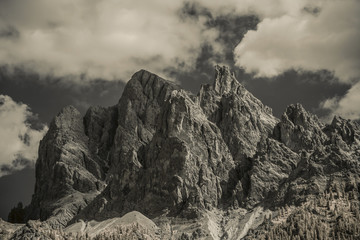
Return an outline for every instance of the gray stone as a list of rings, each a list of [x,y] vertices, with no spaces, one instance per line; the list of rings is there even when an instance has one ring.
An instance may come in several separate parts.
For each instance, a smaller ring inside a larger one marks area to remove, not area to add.
[[[160,229],[162,238],[237,239],[246,235],[250,229],[262,229],[261,224],[269,222],[268,216],[289,205],[296,209],[327,192],[336,190],[349,194],[356,203],[360,184],[360,129],[358,123],[337,117],[328,125],[322,124],[317,117],[308,112],[299,104],[289,106],[280,120],[273,116],[271,109],[263,104],[241,85],[227,67],[216,66],[214,84],[203,85],[196,96],[148,71],[142,70],[134,74],[126,86],[118,103],[111,107],[91,107],[83,118],[74,107],[66,107],[54,119],[40,146],[36,169],[36,187],[31,204],[28,208],[29,218],[45,220],[43,228],[61,228],[68,225],[81,221],[103,221],[101,225],[132,211],[138,211],[154,221]]]

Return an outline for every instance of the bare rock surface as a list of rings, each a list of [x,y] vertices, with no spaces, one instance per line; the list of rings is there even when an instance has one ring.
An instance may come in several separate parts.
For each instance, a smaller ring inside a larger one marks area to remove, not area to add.
[[[35,191],[30,208],[29,218],[38,218],[45,220],[56,215],[58,221],[52,221],[55,224],[65,225],[101,191],[102,191],[105,185],[104,179],[106,163],[91,151],[88,146],[88,138],[85,134],[82,115],[74,107],[70,106],[64,108],[54,119],[51,123],[49,130],[40,144],[39,151],[39,157],[36,164],[36,180]]]
[[[349,236],[360,237],[359,197],[360,183],[360,128],[357,122],[335,117],[331,124],[325,124],[298,104],[288,106],[280,120],[273,116],[271,109],[263,104],[242,86],[227,67],[215,66],[215,83],[202,86],[197,96],[185,91],[175,84],[145,70],[135,73],[126,86],[118,103],[111,107],[91,107],[83,117],[74,107],[66,107],[54,119],[39,148],[39,156],[36,166],[36,186],[31,204],[27,209],[29,219],[39,219],[24,226],[14,226],[7,235],[19,239],[30,232],[44,237],[51,236],[73,238],[114,238],[171,239],[278,239],[282,236],[293,236],[297,239],[310,239],[315,236],[319,239],[344,239]],[[318,224],[318,229],[304,225],[293,225],[305,219]],[[328,229],[337,228],[341,235]]]
[[[314,148],[318,148],[322,146],[326,139],[326,136],[322,129],[324,126],[318,119],[317,117],[309,113],[299,104],[298,104],[288,106],[284,114],[282,115],[281,120],[276,126],[274,130],[274,137],[281,142],[294,151],[298,152],[302,150],[313,150]]]
[[[241,85],[230,71],[228,67],[215,66],[215,80],[213,85],[203,85],[200,90],[198,97],[200,105],[210,121],[216,124],[222,133],[224,140],[228,146],[236,162],[241,162],[244,158],[253,156],[256,152],[257,144],[262,137],[266,137],[272,133],[274,127],[279,120],[272,115],[272,110],[263,104]]]
[[[13,236],[15,232],[23,226],[23,224],[12,224],[8,222],[7,222],[0,218],[0,239],[9,239]]]

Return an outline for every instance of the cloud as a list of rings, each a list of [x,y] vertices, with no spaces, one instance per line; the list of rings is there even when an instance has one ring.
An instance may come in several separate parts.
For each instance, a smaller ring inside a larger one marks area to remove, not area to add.
[[[212,0],[176,1],[160,0],[148,1],[130,0],[116,1],[80,0],[76,1],[68,0],[59,1],[37,0],[30,1],[12,0],[1,0],[0,5],[0,65],[26,69],[45,75],[84,79],[101,78],[107,80],[119,79],[125,81],[137,70],[144,68],[169,78],[167,69],[178,72],[193,72],[205,46],[211,50],[211,56],[201,59],[208,64],[227,62],[222,59],[228,50],[226,44],[222,40],[226,34],[209,23],[218,17],[233,18],[248,15],[257,15],[260,21],[256,30],[248,31],[243,39],[233,40],[237,46],[234,50],[235,64],[249,73],[255,73],[259,77],[271,77],[276,76],[290,69],[312,71],[325,69],[331,71],[341,82],[355,85],[360,79],[360,4],[359,0],[320,0],[316,1],[306,0],[232,0],[222,1]],[[185,7],[188,12],[192,17],[183,17]]]
[[[314,2],[315,5],[309,5],[309,1],[300,1],[294,0],[294,6],[280,14],[265,14],[263,19],[259,24],[257,30],[248,32],[243,39],[235,49],[236,62],[237,66],[242,67],[248,72],[255,72],[258,77],[272,77],[290,69],[302,69],[316,71],[314,70],[325,69],[332,71],[342,82],[353,82],[360,77],[360,2],[356,0],[337,1],[335,0],[323,0]]]
[[[28,121],[37,117],[32,113],[27,105],[22,103],[18,103],[14,101],[8,96],[4,95],[0,95],[0,173],[0,177],[10,173],[15,170],[19,170],[29,165],[33,165],[36,161],[39,142],[47,131],[47,127],[45,126],[38,130],[32,129]]]
[[[44,74],[51,74],[58,77],[69,76],[85,76],[89,78],[118,79],[127,80],[137,70],[144,68],[161,74],[162,69],[169,67],[180,67],[184,69],[191,69],[200,51],[202,43],[214,41],[218,34],[217,29],[210,29],[205,26],[206,19],[202,17],[198,19],[181,19],[178,12],[183,6],[183,1],[174,1],[158,0],[152,1],[126,0],[122,1],[112,0],[107,1],[85,0],[74,1],[70,0],[57,1],[37,0],[32,1],[10,0],[1,0],[0,5],[0,65],[19,66]]]
[[[196,3],[204,7],[210,11],[214,16],[222,16],[231,14],[238,15],[256,15],[263,19],[268,17],[273,18],[281,16],[285,14],[294,14],[300,8],[310,1],[308,0],[294,0],[290,1],[286,0],[259,0],[255,1],[251,0],[229,0],[225,1],[211,0],[195,0]]]
[[[355,13],[357,8],[351,8],[355,0],[341,2],[320,0],[319,7],[311,5],[309,0],[261,0],[257,1],[243,0],[218,1],[214,0],[195,0],[191,4],[200,11],[195,18],[182,18],[181,11],[190,4],[187,0],[177,1],[158,0],[152,1],[126,0],[122,1],[112,0],[107,1],[87,0],[72,1],[68,0],[58,1],[36,0],[32,1],[10,0],[1,0],[0,5],[0,65],[15,66],[25,68],[43,74],[51,74],[57,77],[72,76],[91,78],[118,79],[127,80],[132,73],[142,68],[162,74],[164,69],[173,68],[181,70],[192,70],[204,44],[210,44],[217,55],[222,53],[226,47],[218,41],[222,34],[217,28],[209,27],[208,23],[209,17],[228,16],[256,15],[263,19],[257,31],[249,32],[236,50],[237,64],[250,71],[256,71],[261,75],[276,75],[288,68],[297,67],[326,68],[330,61],[328,49],[336,49],[351,34],[346,27],[347,12],[349,8]],[[314,49],[319,45],[323,45],[321,41],[326,34],[339,31],[343,39],[330,39],[328,48],[324,47],[318,55],[325,63],[314,57]],[[344,62],[336,70],[343,73],[356,68]],[[306,58],[311,57],[316,64],[305,60],[298,61],[300,51]],[[351,54],[357,59],[354,51],[347,51],[344,55]],[[313,35],[311,42],[304,38]],[[298,40],[302,41],[300,48]],[[330,24],[335,20],[337,24]],[[351,63],[353,59],[346,60]]]
[[[242,40],[234,50],[235,64],[249,73],[254,73],[256,77],[265,77],[269,78],[277,76],[289,70],[294,69],[298,71],[316,71],[324,69],[332,72],[340,82],[352,85],[352,87],[345,96],[330,98],[320,103],[320,107],[331,111],[328,118],[336,114],[351,119],[360,119],[360,112],[358,108],[360,91],[359,89],[360,73],[360,2],[356,0],[339,1],[335,0],[321,0],[317,1],[299,0],[290,1],[276,0],[270,0],[262,5],[257,1],[247,1],[246,8],[260,16],[261,20],[256,29],[247,32]],[[240,12],[236,7],[234,11]]]
[[[338,115],[343,117],[344,118],[349,119],[356,120],[360,119],[360,114],[359,110],[360,102],[360,82],[359,82],[352,86],[352,88],[342,97],[336,97],[330,98],[319,104],[322,108],[330,110],[332,112],[329,115],[327,120],[330,120],[333,116],[334,115]]]

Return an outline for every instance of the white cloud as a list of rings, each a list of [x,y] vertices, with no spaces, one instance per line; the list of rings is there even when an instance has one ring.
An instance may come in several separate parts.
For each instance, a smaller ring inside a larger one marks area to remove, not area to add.
[[[0,167],[10,170],[19,170],[25,166],[20,163],[26,161],[34,164],[37,157],[39,142],[47,131],[47,127],[43,127],[43,129],[39,130],[32,129],[27,121],[28,119],[36,117],[30,110],[26,104],[14,102],[9,96],[4,95],[0,95]],[[0,170],[0,177],[8,173]]]
[[[360,2],[356,0],[336,1],[338,0],[323,0],[315,2],[318,6],[319,13],[312,14],[304,10],[305,7],[314,8],[315,6],[308,5],[308,1],[300,1],[294,0],[294,7],[290,8],[282,14],[278,14],[273,16],[267,14],[258,26],[257,31],[249,31],[244,38],[235,49],[236,61],[237,65],[244,68],[248,72],[255,72],[259,76],[272,77],[292,68],[298,69],[313,70],[326,69],[334,72],[341,81],[348,82],[356,81],[360,76]]]
[[[344,118],[349,119],[356,120],[360,119],[360,113],[359,109],[360,103],[360,82],[359,82],[352,86],[352,87],[346,94],[345,96],[341,98],[337,97],[331,98],[326,100],[320,104],[320,106],[331,111],[331,113],[328,117],[332,119],[333,115],[338,115],[343,117]]]
[[[360,74],[360,1],[356,0],[341,1],[337,0],[321,0],[317,1],[299,0],[290,1],[270,0],[266,5],[278,6],[278,9],[268,8],[258,5],[250,6],[262,19],[256,30],[247,32],[243,39],[234,50],[235,60],[237,66],[244,68],[246,72],[255,73],[257,77],[274,77],[290,69],[313,71],[324,69],[331,71],[342,82],[354,85],[343,98],[337,97],[324,101],[320,106],[333,111],[328,117],[335,114],[352,119],[360,119],[360,111],[357,107],[360,103],[360,92],[359,88]]]
[[[145,68],[156,73],[167,76],[161,71],[169,67],[188,70],[193,68],[204,43],[209,43],[217,53],[221,53],[225,48],[215,41],[222,36],[220,31],[207,27],[205,17],[180,19],[179,13],[186,1],[155,0],[151,1],[129,0],[110,0],[106,1],[90,0],[65,0],[59,1],[37,0],[30,1],[12,0],[1,0],[0,5],[0,65],[21,66],[43,74],[53,74],[57,76],[78,76],[84,74],[90,78],[96,78],[129,80],[130,75],[141,68]],[[211,0],[195,0],[192,2],[209,10],[213,16],[234,15],[238,16],[254,14],[259,16],[260,20],[257,30],[248,32],[234,51],[236,65],[243,68],[248,72],[254,72],[259,76],[273,77],[291,68],[297,69],[312,70],[326,69],[331,71],[343,82],[354,84],[360,80],[360,2],[356,0],[320,0],[316,1],[306,0],[229,0],[225,1]]]
[[[57,76],[86,74],[90,78],[100,77],[111,80],[117,77],[127,81],[133,72],[143,68],[162,74],[161,70],[167,67],[177,67],[184,62],[184,69],[192,68],[204,42],[212,42],[219,34],[213,29],[207,29],[204,24],[204,20],[179,19],[178,12],[183,5],[183,1],[172,1],[160,0],[150,1],[128,0],[119,1],[115,0],[104,1],[88,0],[73,1],[69,0],[56,1],[38,0],[31,1],[11,0],[0,1],[0,29],[7,29],[11,26],[19,31],[19,38],[0,38],[0,63],[15,66],[22,66],[46,74],[51,73]]]
[[[0,37],[0,65],[20,66],[46,74],[51,73],[57,76],[73,75],[78,76],[85,73],[90,78],[100,77],[107,79],[121,78],[126,81],[132,73],[143,67],[160,74],[164,68],[181,66],[186,69],[192,68],[204,42],[209,42],[218,53],[224,48],[214,40],[222,35],[214,28],[208,28],[205,23],[206,19],[201,17],[197,20],[191,19],[180,19],[178,13],[186,1],[177,1],[157,0],[153,1],[125,0],[121,1],[113,0],[106,1],[88,0],[73,1],[69,0],[58,1],[36,0],[31,1],[11,0],[2,0],[0,4],[0,31],[9,35]],[[354,71],[358,73],[354,60],[358,61],[358,47],[354,45],[358,36],[358,13],[357,0],[337,1],[322,0],[315,2],[321,9],[319,16],[315,17],[303,11],[304,7],[312,6],[311,0],[261,0],[257,1],[247,0],[230,0],[226,1],[206,0],[195,0],[196,3],[208,9],[213,16],[233,14],[240,15],[256,14],[263,19],[257,31],[250,31],[235,51],[237,63],[249,71],[256,71],[263,76],[273,76],[289,68],[296,67],[315,69],[324,68],[336,71],[340,75],[348,74],[351,78]],[[337,58],[342,58],[343,62],[338,65]]]

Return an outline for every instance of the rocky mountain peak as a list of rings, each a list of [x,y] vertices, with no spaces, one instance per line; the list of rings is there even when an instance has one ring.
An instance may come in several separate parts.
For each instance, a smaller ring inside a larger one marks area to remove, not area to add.
[[[52,127],[56,127],[58,129],[69,129],[74,130],[78,128],[79,126],[79,121],[82,117],[80,112],[73,106],[69,105],[69,106],[64,107],[53,120],[50,125],[55,125]]]
[[[329,138],[331,143],[333,143],[341,148],[345,150],[348,150],[352,148],[357,148],[358,144],[360,140],[360,128],[359,123],[346,119],[341,118],[343,117],[338,116],[334,116],[334,117],[330,125],[329,125],[324,128],[324,132],[328,135]]]
[[[62,108],[57,116],[57,117],[62,116],[70,116],[75,114],[76,115],[80,114],[80,113],[74,106],[70,105],[69,105],[67,106],[66,106]]]
[[[351,144],[360,139],[360,128],[358,123],[350,120],[344,119],[339,116],[334,116],[331,126],[334,129],[340,134],[343,140],[349,144]]]
[[[127,84],[117,106],[118,112],[121,113],[118,120],[120,125],[135,128],[139,127],[139,123],[142,125],[148,126],[148,130],[152,133],[156,123],[156,117],[160,110],[161,106],[174,89],[180,89],[180,87],[173,83],[162,78],[157,75],[145,70],[140,70],[134,74]]]
[[[278,121],[278,119],[272,115],[272,110],[251,94],[234,76],[228,67],[215,66],[215,79],[213,85],[203,85],[198,95],[198,101],[202,109],[209,120],[218,126],[222,133],[223,137],[234,157],[234,160],[240,162],[246,158],[254,155],[257,144],[262,137],[266,137],[272,133],[273,128]]]
[[[302,127],[306,128],[310,126],[317,126],[321,128],[323,127],[323,125],[316,116],[311,114],[305,110],[303,106],[301,104],[297,103],[298,104],[292,104],[287,107],[282,117],[289,120],[290,121],[295,125],[304,126]]]
[[[141,91],[147,98],[152,99],[158,97],[160,93],[163,88],[168,88],[179,89],[180,87],[170,81],[164,79],[155,74],[150,72],[146,70],[140,70],[133,75],[126,86],[123,94],[122,98],[127,97],[135,97],[134,94],[142,94],[137,91]]]
[[[281,120],[274,129],[274,138],[278,140],[294,151],[307,150],[312,150],[316,148],[321,147],[328,137],[325,134],[322,130],[324,126],[317,117],[311,114],[305,110],[301,104],[293,104],[288,106],[281,118]]]
[[[215,80],[213,86],[215,91],[221,94],[230,93],[228,92],[236,90],[237,85],[239,85],[238,81],[235,79],[235,75],[231,72],[229,67],[216,65],[215,68]]]
[[[289,105],[280,120],[273,116],[271,110],[242,86],[227,67],[216,66],[214,83],[202,86],[198,95],[194,96],[173,83],[145,70],[140,70],[130,78],[118,103],[111,107],[90,107],[84,117],[72,106],[66,107],[55,117],[39,148],[39,157],[36,164],[36,185],[31,204],[28,208],[28,219],[41,219],[45,224],[29,224],[18,230],[15,235],[18,240],[39,228],[45,230],[33,234],[44,234],[55,228],[63,229],[67,232],[90,233],[94,236],[126,222],[128,214],[138,216],[131,223],[137,234],[149,232],[147,227],[152,227],[152,237],[166,239],[239,239],[248,236],[258,237],[254,232],[284,225],[289,230],[287,218],[291,220],[295,210],[307,211],[304,217],[315,216],[329,224],[317,233],[330,235],[329,229],[341,229],[346,222],[336,223],[346,216],[340,217],[338,209],[331,212],[331,220],[320,215],[338,207],[347,211],[346,215],[352,221],[360,216],[354,209],[358,209],[360,163],[359,124],[336,116],[331,124],[326,126],[299,104]],[[291,229],[290,233],[302,233]],[[137,232],[139,226],[145,228]],[[145,224],[132,224],[139,221]],[[271,220],[272,213],[275,220]]]

